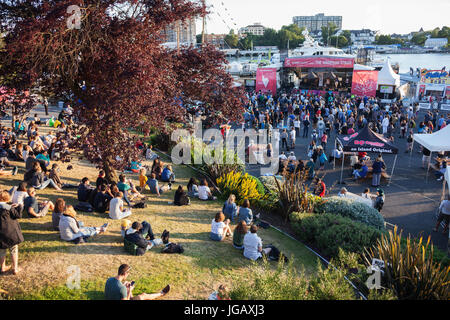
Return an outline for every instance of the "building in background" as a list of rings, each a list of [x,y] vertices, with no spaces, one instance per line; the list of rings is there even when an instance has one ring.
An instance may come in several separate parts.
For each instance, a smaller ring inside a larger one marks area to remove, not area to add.
[[[261,36],[264,35],[265,27],[260,23],[254,23],[253,25],[249,25],[245,27],[239,29],[239,34],[240,36],[249,34]]]
[[[353,45],[369,45],[375,43],[376,36],[378,32],[367,29],[364,29],[360,30],[348,30],[350,31],[351,39]]]
[[[446,38],[428,38],[425,42],[424,47],[431,48],[438,48],[445,47],[448,43],[448,39]]]
[[[293,17],[293,23],[297,25],[301,28],[306,28],[310,32],[314,32],[321,31],[322,27],[326,27],[330,24],[334,24],[339,30],[342,29],[342,16],[325,16],[322,12],[313,16],[297,16]]]
[[[215,47],[223,49],[224,48],[228,48],[229,46],[225,44],[225,40],[226,34],[205,34],[205,42],[214,45]]]
[[[195,19],[190,19],[183,22],[182,21],[178,21],[170,25],[163,33],[164,41],[168,43],[177,43],[177,33],[179,29],[179,34],[180,38],[179,40],[182,45],[196,45],[196,23]]]

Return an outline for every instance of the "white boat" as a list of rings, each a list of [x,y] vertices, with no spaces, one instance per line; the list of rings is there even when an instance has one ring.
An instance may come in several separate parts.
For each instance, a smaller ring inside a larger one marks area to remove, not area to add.
[[[355,58],[355,55],[347,54],[342,50],[338,48],[332,47],[323,47],[319,45],[319,43],[312,38],[307,30],[306,30],[301,33],[305,36],[305,40],[302,46],[295,49],[289,51],[289,57],[315,56],[323,56],[342,57]]]

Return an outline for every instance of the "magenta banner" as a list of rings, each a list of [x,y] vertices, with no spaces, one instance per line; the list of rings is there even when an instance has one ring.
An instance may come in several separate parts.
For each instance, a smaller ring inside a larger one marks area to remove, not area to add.
[[[352,86],[351,93],[357,96],[361,96],[374,97],[376,96],[378,76],[378,71],[355,70],[353,74]]]
[[[297,58],[286,58],[284,63],[284,67],[305,68],[340,68],[353,69],[354,65],[354,58],[327,57],[301,57]]]
[[[265,93],[266,93],[270,90],[273,95],[277,94],[276,93],[277,87],[277,69],[275,68],[259,68],[257,69],[256,78],[256,92],[262,91],[260,92]]]

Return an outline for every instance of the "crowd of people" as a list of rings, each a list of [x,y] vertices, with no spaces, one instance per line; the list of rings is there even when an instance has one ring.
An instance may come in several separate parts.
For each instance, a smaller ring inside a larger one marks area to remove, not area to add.
[[[125,240],[137,246],[138,256],[156,246],[169,243],[162,238],[156,239],[149,222],[129,221],[133,208],[144,208],[147,197],[145,193],[158,197],[171,190],[176,178],[171,165],[163,163],[152,148],[136,137],[136,148],[141,149],[142,159],[152,160],[152,166],[143,166],[136,157],[119,177],[119,182],[107,181],[104,170],[100,170],[95,185],[91,186],[89,179],[85,176],[78,185],[64,183],[60,176],[60,168],[54,161],[66,161],[69,157],[68,143],[58,139],[58,133],[64,132],[72,119],[70,106],[65,106],[57,120],[52,118],[46,124],[52,128],[48,134],[41,134],[38,126],[44,124],[35,114],[33,121],[17,120],[14,129],[0,127],[0,176],[16,175],[19,169],[9,161],[23,161],[26,169],[23,180],[16,186],[0,192],[0,261],[2,273],[11,270],[17,275],[20,271],[18,264],[18,245],[24,240],[18,221],[23,217],[39,219],[51,212],[53,230],[58,231],[62,240],[77,244],[88,241],[92,237],[106,232],[109,222],[99,227],[86,226],[78,219],[77,210],[107,214],[110,219],[124,221],[122,235]],[[327,191],[324,181],[316,174],[316,163],[319,162],[318,171],[323,170],[326,162],[342,157],[342,149],[336,148],[327,154],[327,142],[332,133],[346,135],[354,133],[366,126],[393,141],[396,135],[407,142],[407,152],[410,151],[410,138],[418,120],[417,110],[397,104],[381,107],[376,99],[328,95],[324,97],[298,94],[281,94],[277,99],[269,94],[248,94],[249,103],[246,107],[244,128],[268,129],[268,156],[272,156],[272,144],[281,143],[280,173],[306,171],[315,184],[314,194],[323,198]],[[253,261],[270,254],[271,247],[264,248],[258,233],[258,217],[252,213],[249,199],[244,199],[237,206],[235,194],[230,196],[211,222],[210,240],[221,241],[231,237],[233,247],[243,251],[243,256]],[[119,268],[118,276],[109,279],[105,288],[105,296],[112,299],[152,299],[160,297],[168,293],[170,286],[153,295],[143,294],[133,298],[132,292],[134,285],[126,281],[130,266],[124,265]],[[175,191],[173,204],[179,206],[190,205],[192,197],[204,201],[216,200],[206,178],[198,182],[193,176],[185,188],[180,184]],[[379,188],[381,171],[386,167],[380,154],[372,165],[373,177],[372,186],[377,188],[377,195],[373,197],[367,189],[361,196],[373,200],[373,206],[381,212],[385,198],[384,191]],[[76,188],[79,204],[75,206],[67,205],[61,196],[55,202],[39,200],[37,193],[49,186],[59,192],[69,188]],[[418,127],[419,132],[429,133],[441,129],[450,123],[450,113],[447,118],[428,112]],[[353,174],[355,180],[367,175],[367,154],[357,154]],[[296,139],[299,135],[311,141],[306,151],[307,161],[303,161],[295,155]],[[139,173],[139,185],[135,184],[125,176],[129,173]],[[7,250],[12,256],[12,267],[6,265]],[[347,190],[340,190],[344,196]]]

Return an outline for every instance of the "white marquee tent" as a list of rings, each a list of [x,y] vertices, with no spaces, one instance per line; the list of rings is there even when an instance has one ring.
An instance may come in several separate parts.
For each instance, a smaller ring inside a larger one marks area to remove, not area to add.
[[[400,86],[400,75],[396,74],[393,70],[390,63],[390,59],[386,59],[386,60],[383,67],[378,73],[378,86],[383,85],[388,85],[398,87]]]
[[[414,134],[414,141],[420,144],[425,147],[432,152],[443,152],[450,151],[450,126],[446,126],[445,128],[438,131],[432,134]]]
[[[446,152],[450,151],[450,125],[432,134],[414,134],[413,144],[416,142],[420,144],[427,149],[431,151],[429,159],[427,174],[427,181],[428,179],[428,173],[431,161],[431,154],[434,152]],[[414,145],[412,146],[410,160],[411,158]],[[447,173],[448,175],[448,168]]]

